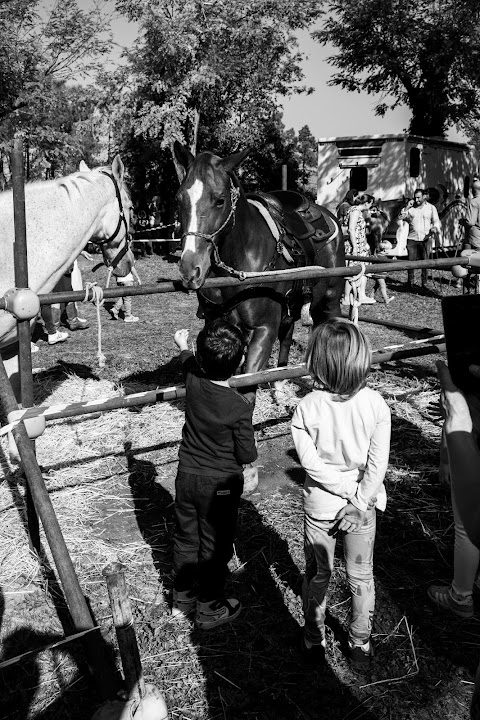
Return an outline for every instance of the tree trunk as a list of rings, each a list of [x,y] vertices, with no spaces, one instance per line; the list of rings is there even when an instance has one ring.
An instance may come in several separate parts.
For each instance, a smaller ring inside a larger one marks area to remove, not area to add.
[[[194,156],[197,154],[197,146],[198,134],[200,119],[200,113],[197,106],[193,110],[193,121],[192,136],[192,140],[190,146],[190,150]]]

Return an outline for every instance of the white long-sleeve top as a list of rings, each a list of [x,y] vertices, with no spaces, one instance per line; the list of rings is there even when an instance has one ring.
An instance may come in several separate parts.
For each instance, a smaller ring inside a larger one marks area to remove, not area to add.
[[[390,449],[391,415],[387,404],[378,392],[366,387],[348,399],[343,401],[339,396],[320,390],[313,391],[301,400],[294,413],[291,427],[293,439],[300,462],[307,474],[303,489],[305,513],[320,520],[333,520],[339,510],[349,502],[361,510],[366,510],[370,499],[376,498],[375,506],[382,511],[386,506],[386,495],[384,483]]]

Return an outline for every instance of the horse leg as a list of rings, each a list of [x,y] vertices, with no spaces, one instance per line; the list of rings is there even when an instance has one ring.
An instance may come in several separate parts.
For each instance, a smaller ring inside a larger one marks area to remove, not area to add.
[[[288,364],[289,353],[293,337],[294,327],[294,322],[292,318],[288,318],[286,322],[281,323],[278,334],[278,338],[280,345],[277,367],[286,367]],[[286,379],[280,380],[274,382],[275,393],[285,392]]]
[[[272,328],[264,327],[258,327],[253,330],[250,339],[245,367],[245,373],[256,372],[262,369],[268,361],[275,338],[275,332]],[[255,491],[258,485],[258,468],[252,463],[244,467],[244,489],[243,494],[248,495]],[[244,388],[243,391],[244,396],[254,407],[256,395],[256,386]]]
[[[342,277],[333,277],[331,278],[321,278],[313,287],[312,301],[310,310],[314,327],[327,320],[334,317],[341,317],[340,301],[344,288],[345,282]]]

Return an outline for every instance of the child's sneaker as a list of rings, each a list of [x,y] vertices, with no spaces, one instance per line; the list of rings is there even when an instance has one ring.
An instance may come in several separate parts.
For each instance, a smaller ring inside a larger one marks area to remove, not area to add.
[[[113,310],[113,308],[110,312],[111,318],[113,320],[119,320],[119,314],[117,310]]]
[[[198,628],[204,630],[208,630],[213,629],[221,625],[232,621],[238,617],[242,609],[241,603],[237,599],[231,598],[204,602],[198,602],[195,623]]]
[[[350,640],[348,641],[349,653],[349,660],[352,668],[359,671],[367,671],[370,666],[372,657],[374,656],[373,642],[370,638],[367,642],[361,645],[356,645]]]
[[[180,619],[183,618],[187,618],[193,614],[196,610],[197,604],[197,597],[193,591],[177,591],[173,590],[172,617]]]
[[[129,315],[124,317],[124,322],[129,323],[139,322],[139,317],[131,315]]]
[[[466,619],[473,617],[474,613],[473,596],[468,596],[464,598],[454,597],[451,586],[443,585],[433,585],[428,588],[427,593],[429,599],[442,609],[449,610],[458,617]]]
[[[75,317],[77,318],[74,318],[68,322],[69,329],[72,331],[81,330],[89,328],[89,324],[87,320],[79,317]]]
[[[56,332],[52,334],[48,334],[48,344],[51,345],[57,344],[57,343],[66,341],[70,336],[67,332],[56,331],[58,332]]]

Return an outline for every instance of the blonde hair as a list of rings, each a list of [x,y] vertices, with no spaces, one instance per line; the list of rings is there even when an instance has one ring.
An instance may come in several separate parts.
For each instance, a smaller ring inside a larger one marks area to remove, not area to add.
[[[333,318],[317,327],[311,335],[306,354],[306,365],[309,372],[322,388],[329,392],[347,397],[351,397],[364,387],[370,370],[371,360],[371,348],[369,340],[355,324],[347,319]]]

